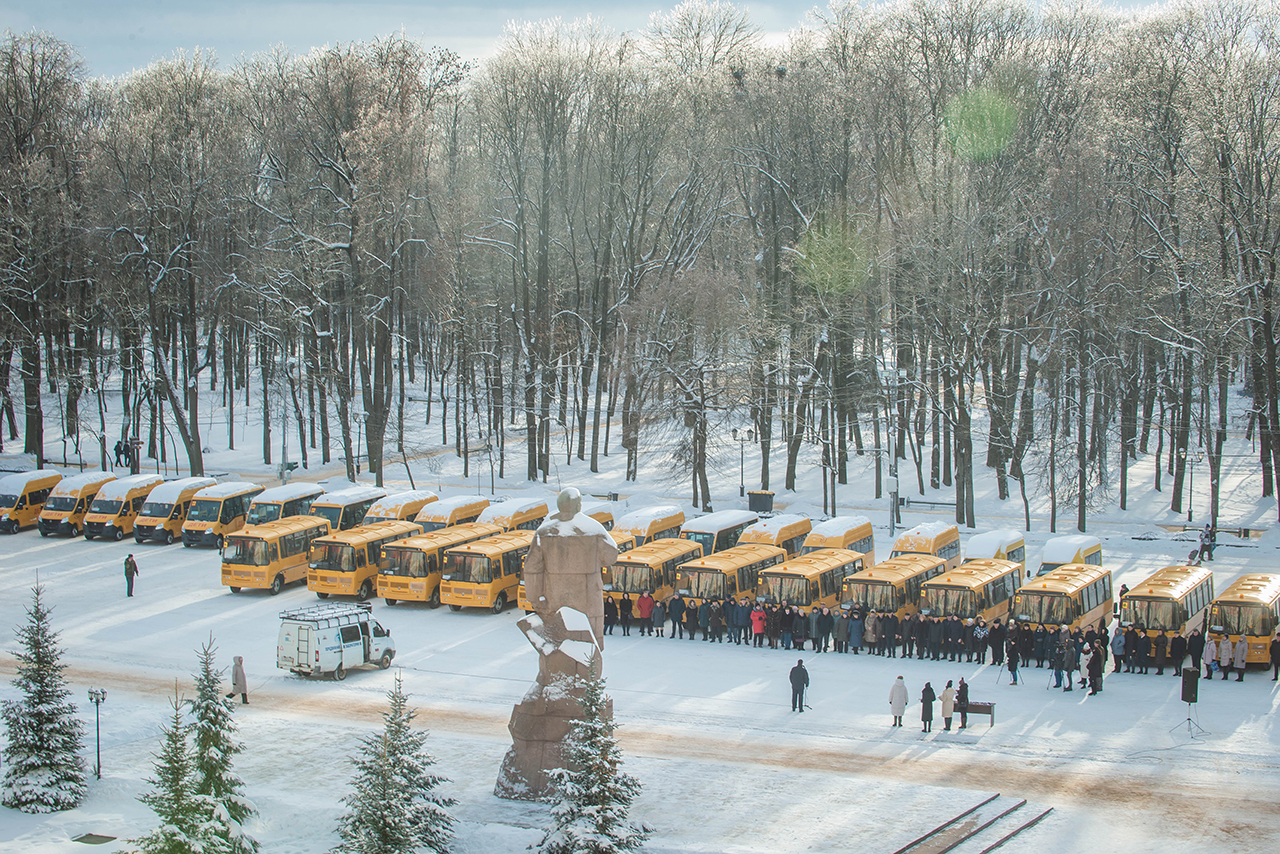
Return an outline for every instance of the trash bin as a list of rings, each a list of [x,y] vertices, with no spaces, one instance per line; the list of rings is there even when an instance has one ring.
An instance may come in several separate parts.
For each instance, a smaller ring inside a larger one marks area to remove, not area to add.
[[[772,512],[774,495],[773,491],[748,491],[748,507],[750,511],[758,513],[765,513]]]

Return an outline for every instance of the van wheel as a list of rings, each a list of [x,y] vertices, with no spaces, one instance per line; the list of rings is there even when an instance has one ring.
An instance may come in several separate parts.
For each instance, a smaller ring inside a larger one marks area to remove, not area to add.
[[[439,607],[441,603],[439,589],[438,585],[427,601],[428,606],[433,609]]]
[[[392,662],[392,656],[389,651],[384,653],[379,661],[379,667],[384,670],[389,669]]]
[[[460,611],[463,606],[455,604],[450,604],[449,607],[451,611],[456,612]]]
[[[499,593],[495,599],[491,609],[493,613],[500,614],[504,609],[507,603],[506,597],[504,593]]]
[[[396,604],[397,600],[389,598],[384,600],[387,606],[393,606]]]
[[[282,590],[284,582],[282,574],[278,574],[273,578],[270,590],[271,595],[278,595]]]
[[[328,598],[329,594],[326,592],[317,592],[316,594],[318,598],[323,600]]]
[[[94,536],[86,531],[83,536],[86,541],[92,541],[94,538]],[[74,537],[74,531],[73,534]]]
[[[113,533],[114,540],[118,542],[122,540],[124,536],[123,528],[114,528],[114,535]]]
[[[174,538],[172,531],[165,531],[165,539],[164,541],[166,545],[172,545]]]
[[[78,531],[75,525],[71,524],[69,527],[71,536],[74,537],[83,531]]]
[[[361,585],[357,592],[357,598],[361,601],[365,601],[369,599],[372,594],[372,587],[369,581],[365,580]]]
[[[185,539],[185,537],[184,536],[183,543],[184,548],[191,548],[192,544]]]
[[[345,680],[347,674],[343,665],[339,664],[333,672],[333,678],[337,681],[341,681]]]
[[[230,586],[229,589],[233,594],[238,594],[241,590],[241,588],[236,586]]]
[[[40,530],[40,534],[42,538],[46,538],[49,536],[48,532],[41,528]]]

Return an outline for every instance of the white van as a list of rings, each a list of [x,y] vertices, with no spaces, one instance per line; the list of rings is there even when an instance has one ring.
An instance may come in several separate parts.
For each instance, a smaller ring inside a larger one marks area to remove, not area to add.
[[[280,612],[281,624],[278,639],[277,666],[303,676],[331,674],[335,680],[343,681],[349,668],[373,662],[383,669],[388,669],[397,650],[388,630],[373,619],[371,603],[332,602]]]

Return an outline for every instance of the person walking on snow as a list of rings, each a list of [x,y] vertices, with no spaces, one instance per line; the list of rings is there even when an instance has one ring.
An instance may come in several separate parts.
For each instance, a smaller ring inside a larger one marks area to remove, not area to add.
[[[127,597],[133,597],[134,578],[139,574],[137,564],[132,554],[129,554],[124,561],[124,575],[126,579],[127,593]]]
[[[238,693],[242,696],[242,704],[248,704],[247,693],[247,682],[245,672],[243,666],[243,660],[242,656],[234,656],[231,681],[231,691],[225,696],[229,699],[231,698]]]
[[[899,674],[890,690],[889,701],[893,718],[892,726],[899,727],[903,725],[902,720],[909,698],[903,677]]]
[[[790,670],[789,677],[792,690],[792,710],[802,713],[804,709],[804,694],[809,682],[809,676],[803,664],[803,659],[798,659],[797,664]]]

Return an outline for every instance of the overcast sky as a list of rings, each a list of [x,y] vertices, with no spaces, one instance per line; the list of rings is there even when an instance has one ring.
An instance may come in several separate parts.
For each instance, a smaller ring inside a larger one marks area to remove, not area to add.
[[[342,2],[306,2],[302,0],[203,0],[0,0],[0,27],[20,34],[37,28],[77,47],[91,76],[114,76],[141,68],[180,49],[212,48],[223,67],[229,67],[243,54],[253,55],[281,43],[297,54],[325,44],[371,39],[404,29],[408,36],[451,49],[467,59],[487,55],[508,21],[559,17],[569,20],[591,14],[618,31],[635,31],[645,26],[652,11],[673,8],[679,0],[627,0],[613,4],[564,0],[526,3],[519,0],[484,0],[468,5],[458,3],[357,0]],[[767,32],[784,32],[797,26],[817,0],[771,0],[736,4],[749,10],[753,22]]]

